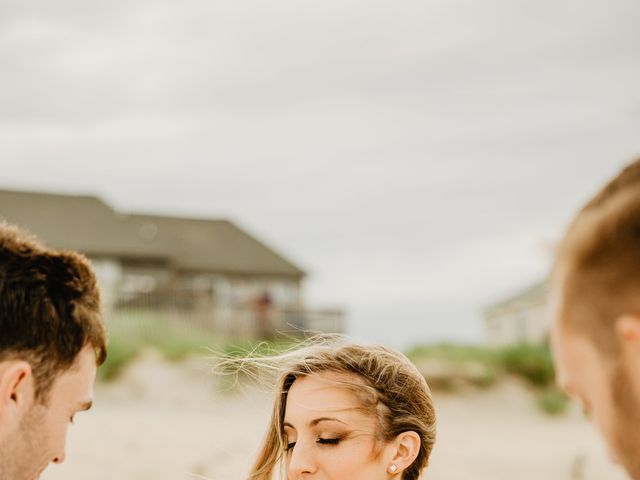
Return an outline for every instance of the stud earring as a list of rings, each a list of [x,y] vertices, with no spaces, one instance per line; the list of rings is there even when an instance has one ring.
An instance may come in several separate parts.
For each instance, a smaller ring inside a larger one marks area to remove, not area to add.
[[[395,474],[396,473],[398,469],[397,465],[393,464],[391,464],[388,469],[389,473]]]

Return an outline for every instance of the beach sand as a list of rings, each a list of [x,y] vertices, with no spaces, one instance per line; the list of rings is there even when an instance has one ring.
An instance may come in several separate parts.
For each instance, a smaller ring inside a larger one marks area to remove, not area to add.
[[[222,391],[215,378],[208,373],[209,363],[203,360],[191,360],[178,364],[166,363],[153,353],[149,353],[132,365],[117,383],[96,386],[94,411],[77,415],[76,423],[69,429],[65,464],[49,466],[42,480],[169,480],[190,479],[235,480],[244,478],[259,444],[269,416],[272,396],[264,387],[250,386]],[[425,480],[621,480],[628,478],[608,461],[605,447],[594,429],[577,408],[558,418],[549,417],[537,411],[533,396],[520,383],[508,381],[488,389],[434,395],[438,417],[438,437]]]

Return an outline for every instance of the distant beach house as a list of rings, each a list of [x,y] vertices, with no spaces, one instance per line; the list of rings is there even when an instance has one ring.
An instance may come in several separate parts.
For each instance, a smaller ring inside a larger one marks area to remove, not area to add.
[[[338,310],[307,310],[301,290],[305,271],[230,221],[217,219],[203,219],[123,213],[117,211],[97,197],[0,190],[0,219],[27,229],[50,246],[81,251],[91,260],[99,278],[107,318],[124,311],[172,312],[180,317],[226,334],[253,337],[268,336],[277,330],[304,330],[339,332],[343,331],[343,313]]]
[[[548,304],[549,289],[547,281],[541,281],[485,309],[484,318],[488,343],[493,346],[504,346],[522,343],[537,344],[547,340],[550,326],[550,314]]]

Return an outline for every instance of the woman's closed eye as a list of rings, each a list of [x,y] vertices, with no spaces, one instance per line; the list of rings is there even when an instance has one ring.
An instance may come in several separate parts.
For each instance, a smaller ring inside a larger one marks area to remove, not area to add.
[[[341,437],[330,438],[322,437],[318,437],[316,441],[317,444],[324,445],[335,445],[339,444],[342,439]],[[296,443],[297,442],[288,442],[287,440],[285,451],[289,451],[293,449],[295,447]]]
[[[338,437],[334,438],[327,438],[319,437],[316,442],[316,443],[324,445],[335,445],[339,444],[342,439],[342,438]]]

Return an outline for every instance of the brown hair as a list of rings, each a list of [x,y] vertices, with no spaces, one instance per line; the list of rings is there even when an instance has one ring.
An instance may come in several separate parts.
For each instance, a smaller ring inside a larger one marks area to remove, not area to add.
[[[402,480],[417,480],[426,466],[435,441],[435,413],[430,390],[424,378],[410,361],[402,354],[386,347],[355,344],[334,340],[327,343],[308,346],[277,358],[284,363],[277,383],[278,389],[267,433],[256,461],[248,478],[252,480],[270,480],[274,471],[282,464],[283,455],[286,448],[283,429],[284,416],[289,389],[297,378],[327,372],[356,376],[355,380],[347,382],[347,386],[357,390],[363,407],[378,419],[377,438],[384,442],[389,442],[403,432],[412,431],[417,433],[421,440],[418,456],[403,473]]]
[[[622,191],[635,185],[640,187],[640,159],[637,159],[628,165],[612,179],[583,207],[582,212],[596,208],[601,206]]]
[[[85,345],[94,346],[97,364],[102,364],[106,357],[106,333],[100,312],[100,299],[96,278],[86,258],[73,251],[58,251],[44,247],[33,237],[5,223],[0,223],[0,361],[19,358],[28,361],[32,367],[35,384],[36,399],[44,402],[57,375],[71,367],[79,353]]]
[[[640,313],[640,159],[628,166],[589,201],[572,222],[557,251],[552,273],[552,281],[562,296],[562,304],[566,307],[560,315],[565,322],[597,340],[596,344],[604,350],[615,350],[617,345],[613,329],[613,321],[624,313]]]

